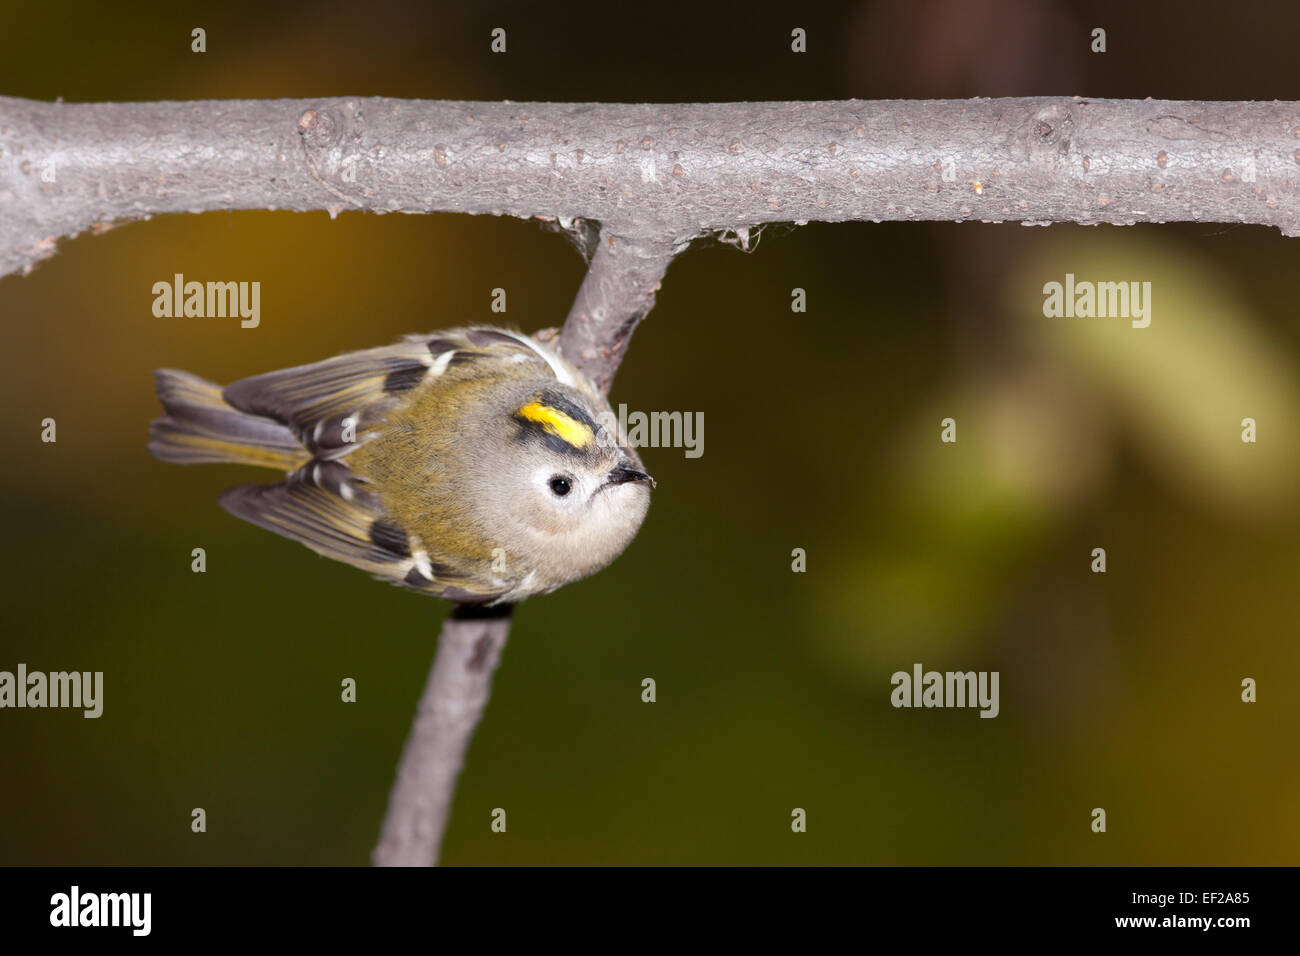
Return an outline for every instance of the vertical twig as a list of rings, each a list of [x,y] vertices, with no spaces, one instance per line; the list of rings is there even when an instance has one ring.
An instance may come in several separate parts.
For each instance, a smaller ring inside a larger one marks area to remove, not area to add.
[[[582,370],[603,394],[607,394],[635,327],[653,307],[660,283],[673,257],[682,249],[669,242],[622,238],[606,227],[602,231],[590,267],[578,292],[560,336],[559,350],[564,358]]]
[[[483,610],[457,608],[445,619],[434,663],[403,751],[378,844],[371,860],[377,866],[430,866],[436,862],[468,746],[489,699],[492,680],[508,635],[510,605]]]
[[[377,866],[427,866],[436,864],[469,743],[487,705],[493,677],[508,635],[510,607],[457,609],[445,620],[433,666],[402,754],[378,844],[371,857]],[[568,361],[580,367],[603,393],[607,393],[633,330],[654,304],[654,294],[674,254],[685,246],[649,241],[620,239],[607,226],[560,335],[560,350]]]

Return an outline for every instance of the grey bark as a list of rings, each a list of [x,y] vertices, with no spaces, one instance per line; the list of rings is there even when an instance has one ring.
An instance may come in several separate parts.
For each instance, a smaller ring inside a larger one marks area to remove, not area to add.
[[[509,633],[509,617],[483,618],[470,609],[457,609],[445,619],[435,660],[400,760],[380,838],[371,860],[377,866],[436,866],[468,748],[489,699],[492,680]],[[607,393],[633,330],[653,305],[655,291],[676,249],[670,245],[622,240],[602,231],[598,247],[559,337],[559,348],[571,362],[581,365],[603,393]]]
[[[1293,102],[1217,102],[1102,100],[1054,97],[961,100],[649,105],[458,102],[342,97],[320,99],[72,104],[0,98],[0,275],[31,267],[54,251],[57,240],[102,224],[166,213],[226,209],[450,211],[597,220],[609,236],[678,244],[702,233],[775,221],[950,220],[1104,223],[1192,221],[1266,224],[1300,236],[1300,104]]]
[[[636,326],[652,308],[659,285],[678,247],[670,243],[626,239],[602,229],[600,239],[559,339],[559,350],[566,359],[583,370],[603,393],[607,393]]]
[[[489,700],[491,683],[509,632],[509,617],[474,618],[452,613],[444,622],[435,660],[400,760],[380,838],[371,858],[376,866],[430,866],[438,860],[442,838],[452,807],[457,783],[471,739]]]

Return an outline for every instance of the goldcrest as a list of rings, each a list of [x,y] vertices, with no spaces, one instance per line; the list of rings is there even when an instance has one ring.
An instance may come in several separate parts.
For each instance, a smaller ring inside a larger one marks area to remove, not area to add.
[[[646,515],[653,483],[634,450],[620,442],[608,402],[582,373],[545,345],[519,332],[481,326],[407,338],[396,344],[247,378],[223,388],[187,372],[157,370],[156,392],[167,414],[152,423],[150,450],[160,460],[182,464],[239,463],[284,471],[283,481],[230,488],[218,500],[231,514],[407,588],[466,604],[512,603],[588,576],[609,564],[629,545]]]

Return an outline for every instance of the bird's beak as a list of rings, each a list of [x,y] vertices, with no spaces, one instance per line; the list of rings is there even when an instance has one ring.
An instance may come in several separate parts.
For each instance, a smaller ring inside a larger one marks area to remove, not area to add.
[[[652,488],[656,486],[655,480],[648,474],[625,466],[619,465],[610,471],[607,477],[606,484],[615,485],[630,482],[641,482],[648,483]]]

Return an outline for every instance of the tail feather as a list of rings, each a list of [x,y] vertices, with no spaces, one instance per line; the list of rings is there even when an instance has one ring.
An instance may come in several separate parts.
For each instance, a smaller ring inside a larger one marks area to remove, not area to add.
[[[224,400],[220,386],[183,371],[163,369],[155,372],[156,392],[167,414],[151,423],[149,451],[158,459],[178,464],[237,463],[293,471],[311,458],[288,426],[267,418],[235,409]]]

